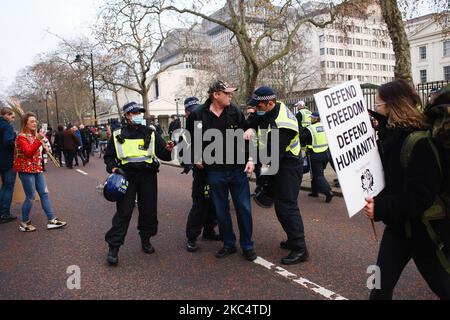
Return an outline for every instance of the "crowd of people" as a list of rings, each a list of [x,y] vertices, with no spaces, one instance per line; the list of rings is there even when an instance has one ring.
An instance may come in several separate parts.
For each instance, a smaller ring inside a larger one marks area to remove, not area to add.
[[[150,241],[158,232],[157,197],[159,160],[170,161],[175,145],[185,143],[191,161],[181,164],[186,175],[193,170],[192,205],[186,223],[186,251],[193,253],[198,250],[197,239],[201,234],[204,239],[222,242],[223,246],[215,255],[220,260],[237,252],[237,241],[230,212],[230,196],[235,207],[243,257],[250,262],[257,259],[253,238],[252,197],[258,205],[268,208],[274,207],[276,216],[287,237],[278,244],[289,253],[279,261],[285,265],[298,264],[309,260],[305,230],[298,199],[306,162],[312,176],[312,192],[308,195],[315,198],[322,194],[328,204],[335,197],[323,173],[329,162],[333,166],[326,136],[318,113],[309,111],[303,101],[296,103],[299,111],[296,116],[277,96],[272,88],[264,86],[257,89],[248,103],[247,113],[232,103],[233,93],[238,90],[225,81],[216,81],[209,87],[207,100],[202,104],[195,96],[185,99],[186,126],[179,135],[174,135],[182,125],[176,118],[169,129],[172,140],[166,142],[155,125],[145,126],[144,115],[146,109],[134,102],[124,105],[122,125],[99,133],[93,128],[69,125],[65,128],[59,126],[55,134],[50,133],[47,138],[61,166],[63,157],[67,168],[78,165],[78,157],[85,166],[95,145],[104,151],[104,160],[107,173],[121,178],[108,180],[105,186],[105,198],[116,203],[116,209],[111,228],[104,237],[109,247],[107,261],[111,267],[119,264],[119,250],[124,243],[134,207],[137,205],[139,213],[138,226],[143,252],[153,254],[155,249]],[[392,299],[393,291],[402,271],[411,258],[430,287],[441,299],[450,299],[450,270],[443,268],[442,255],[436,255],[435,239],[430,239],[427,225],[423,223],[422,213],[432,206],[440,193],[443,179],[443,170],[429,139],[421,139],[412,150],[407,172],[402,167],[402,148],[412,133],[430,130],[430,119],[419,110],[420,99],[411,86],[403,81],[396,81],[380,86],[376,99],[377,112],[372,112],[374,127],[378,132],[380,154],[385,171],[386,188],[379,196],[366,199],[365,215],[372,221],[383,221],[386,226],[378,257],[382,286],[372,291],[371,299]],[[2,223],[16,219],[9,209],[16,171],[25,189],[26,199],[22,207],[21,231],[34,231],[29,215],[36,191],[42,199],[42,207],[48,218],[47,229],[61,228],[67,223],[57,218],[51,206],[43,173],[42,156],[49,147],[44,143],[45,135],[37,130],[36,115],[27,112],[22,119],[22,129],[17,139],[11,125],[15,115],[10,110],[2,109],[0,118],[1,142],[0,147],[2,187],[0,194]],[[203,132],[212,129],[221,134],[225,140],[230,130],[244,132],[245,147],[225,144],[212,164],[196,157],[194,150],[210,148],[213,141],[190,139],[198,128]],[[264,175],[259,159],[254,159],[249,151],[250,143],[256,140],[259,151],[264,150],[270,155],[276,154],[279,169],[274,174]],[[450,219],[439,221],[446,232],[443,240],[450,242]],[[257,177],[257,189],[252,195],[248,178],[254,171]],[[450,253],[447,244],[440,249],[448,260]],[[275,130],[278,134],[278,145],[271,144]],[[229,162],[228,154],[235,155],[234,162]],[[239,154],[243,154],[244,162],[238,162]],[[450,100],[438,103],[450,104]],[[109,181],[114,181],[115,185],[108,185]]]

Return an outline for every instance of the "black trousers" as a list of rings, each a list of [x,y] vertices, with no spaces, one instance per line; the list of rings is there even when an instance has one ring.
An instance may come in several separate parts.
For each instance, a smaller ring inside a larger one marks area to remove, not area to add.
[[[72,168],[73,166],[73,162],[76,152],[75,150],[64,150],[64,153],[66,165],[68,168]]]
[[[433,247],[430,245],[428,250],[424,250],[423,243],[429,240],[414,242],[392,232],[388,226],[385,230],[381,244],[377,264],[381,271],[381,289],[373,289],[370,296],[370,300],[391,300],[393,296],[393,291],[405,267],[412,258],[422,276],[429,286],[432,291],[441,299],[450,300],[450,275],[443,268],[438,260]],[[420,244],[420,248],[416,243]]]
[[[92,150],[91,147],[92,146],[83,146],[82,153],[84,158],[86,162],[89,162],[90,158],[90,154]]]
[[[62,163],[63,159],[62,161],[62,156],[63,152],[60,147],[56,147],[55,145],[54,150],[54,152],[55,156],[58,160],[61,167],[64,165]]]
[[[205,198],[204,191],[205,187],[207,184],[207,175],[205,170],[199,170],[194,167],[193,171],[192,196],[193,204],[188,216],[186,230],[186,237],[190,240],[196,240],[201,233],[203,228],[203,233],[206,234],[213,232],[215,227],[217,224],[216,212],[211,198]]]
[[[124,199],[116,204],[117,211],[112,221],[112,227],[106,234],[105,239],[108,244],[113,247],[121,247],[124,243],[125,239],[135,205],[136,195],[137,195],[139,215],[138,222],[138,228],[140,236],[142,240],[147,240],[156,235],[158,230],[157,209],[157,172],[144,172],[140,175],[129,179],[129,185]]]
[[[327,195],[331,192],[331,188],[324,176],[324,170],[326,169],[329,159],[328,152],[318,153],[309,152],[309,156],[311,168],[312,176],[311,188],[313,193],[321,193]]]
[[[281,161],[279,170],[277,174],[271,178],[270,183],[271,193],[273,194],[275,210],[278,219],[283,229],[287,235],[287,242],[290,247],[296,250],[302,250],[306,247],[303,220],[302,219],[298,205],[298,200],[303,174],[303,163],[302,159],[297,159],[289,158]]]

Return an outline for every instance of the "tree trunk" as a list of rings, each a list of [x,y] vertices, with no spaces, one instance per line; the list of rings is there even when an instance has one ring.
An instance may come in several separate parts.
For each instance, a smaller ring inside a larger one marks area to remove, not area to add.
[[[401,13],[396,0],[379,0],[382,11],[383,17],[387,25],[395,54],[396,62],[394,74],[396,79],[402,79],[413,85],[413,80],[411,68],[411,60],[410,47]]]
[[[240,96],[245,100],[241,102],[243,103],[247,103],[251,98],[253,94],[256,89],[256,85],[259,74],[259,70],[254,67],[254,66],[247,62],[249,64],[246,64],[245,69],[245,77],[244,90],[243,95]]]
[[[142,99],[143,103],[143,107],[146,111],[146,118],[148,118],[150,117],[149,102],[148,95],[148,91],[144,88],[141,92]]]

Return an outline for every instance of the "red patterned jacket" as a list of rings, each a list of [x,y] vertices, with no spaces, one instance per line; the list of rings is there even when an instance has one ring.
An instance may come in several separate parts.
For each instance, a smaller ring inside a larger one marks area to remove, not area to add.
[[[36,137],[30,134],[20,133],[16,140],[15,148],[14,171],[21,173],[40,173],[43,171],[42,164],[41,148],[42,144]]]

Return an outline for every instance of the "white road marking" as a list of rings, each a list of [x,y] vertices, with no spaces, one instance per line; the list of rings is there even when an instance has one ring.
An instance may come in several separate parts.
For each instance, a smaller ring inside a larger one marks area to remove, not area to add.
[[[89,174],[79,169],[76,170],[76,171],[84,175],[88,175]]]
[[[304,287],[305,288],[314,292],[330,300],[348,300],[348,299],[316,284],[312,282],[307,279],[300,277],[260,257],[259,257],[253,262],[271,271],[273,271],[277,274]]]

